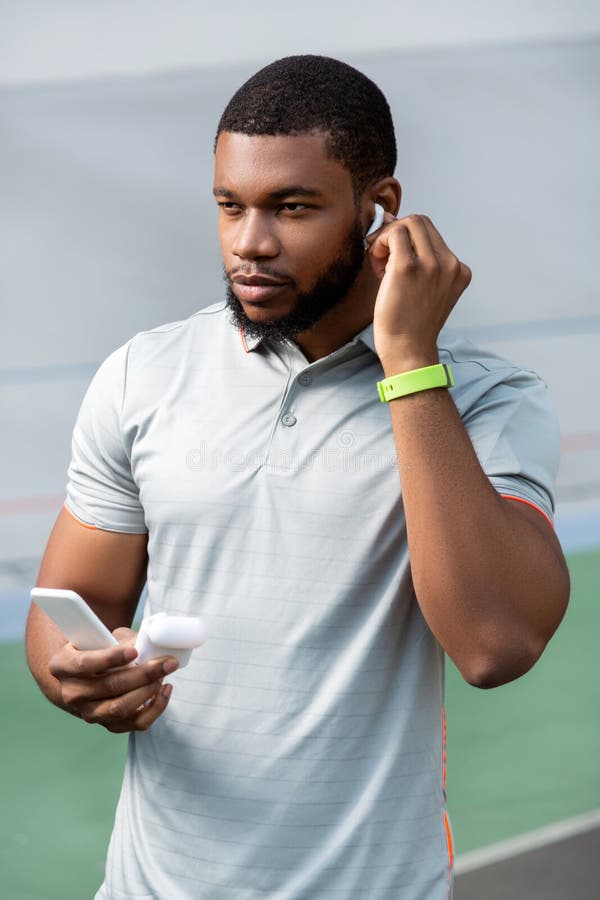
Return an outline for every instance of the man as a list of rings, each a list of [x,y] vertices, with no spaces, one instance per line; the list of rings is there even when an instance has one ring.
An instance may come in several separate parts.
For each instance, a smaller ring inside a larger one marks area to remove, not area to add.
[[[30,668],[45,694],[59,707],[114,732],[130,732],[127,763],[100,898],[257,898],[446,898],[452,894],[452,838],[445,810],[444,650],[471,684],[489,688],[516,679],[534,665],[564,614],[569,590],[566,566],[551,524],[559,436],[544,384],[536,377],[441,330],[472,275],[425,215],[397,218],[402,190],[394,177],[396,146],[388,103],[370,79],[341,62],[315,55],[282,59],[256,73],[232,98],[217,127],[214,186],[226,280],[226,298],[181,321],[136,335],[104,361],[88,390],[75,428],[66,502],[50,537],[37,584],[78,590],[121,641],[116,650],[77,652],[34,604],[28,620],[27,649]],[[125,669],[134,654],[130,625],[144,581],[148,583],[147,615],[160,611],[204,616],[210,637],[185,669],[162,681],[176,666],[169,657]],[[364,241],[379,204],[385,210],[383,225]]]

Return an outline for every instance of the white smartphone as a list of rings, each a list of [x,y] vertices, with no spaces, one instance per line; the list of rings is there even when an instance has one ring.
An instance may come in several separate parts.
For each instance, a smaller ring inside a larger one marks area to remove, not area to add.
[[[45,611],[68,639],[78,650],[88,650],[107,649],[119,643],[104,624],[87,604],[82,597],[72,590],[35,587],[30,592],[31,599]]]

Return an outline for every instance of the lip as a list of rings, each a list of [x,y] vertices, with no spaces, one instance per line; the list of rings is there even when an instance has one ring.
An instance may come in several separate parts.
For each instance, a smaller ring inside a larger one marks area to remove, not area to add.
[[[244,283],[234,280],[235,292],[239,299],[251,302],[264,302],[278,295],[288,287],[287,283],[268,282]]]
[[[250,285],[280,285],[284,283],[284,280],[271,277],[265,274],[257,273],[253,275],[249,275],[239,274],[232,280],[236,283]]]

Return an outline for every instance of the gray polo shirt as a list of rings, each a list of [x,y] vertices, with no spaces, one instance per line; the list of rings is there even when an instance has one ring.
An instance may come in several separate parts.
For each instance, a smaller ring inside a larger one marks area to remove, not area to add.
[[[310,365],[293,341],[278,345],[249,338],[232,326],[223,300],[186,319],[138,334],[104,360],[85,395],[74,431],[66,506],[83,524],[107,530],[148,534],[147,615],[160,611],[204,615],[209,637],[186,668],[169,677],[175,688],[167,710],[147,732],[130,734],[126,767],[99,900],[254,900],[261,897],[282,900],[441,900],[452,895],[452,838],[445,810],[444,654],[422,617],[412,586],[401,491],[389,407],[379,401],[375,382],[383,377],[370,325],[339,349]],[[439,341],[441,360],[452,364],[457,386],[451,392],[486,474],[498,492],[529,502],[551,518],[558,456],[558,428],[545,385],[538,377],[443,331]]]

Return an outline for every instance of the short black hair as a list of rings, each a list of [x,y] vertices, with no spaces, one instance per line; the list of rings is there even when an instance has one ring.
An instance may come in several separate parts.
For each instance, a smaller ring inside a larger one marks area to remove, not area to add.
[[[359,197],[364,188],[371,183],[394,173],[397,157],[394,129],[389,105],[380,88],[365,75],[350,65],[332,58],[318,55],[295,55],[279,59],[261,69],[243,84],[232,97],[225,109],[218,124],[214,147],[222,130],[250,135],[298,135],[317,131],[325,134],[328,155],[350,170],[355,197]]]

